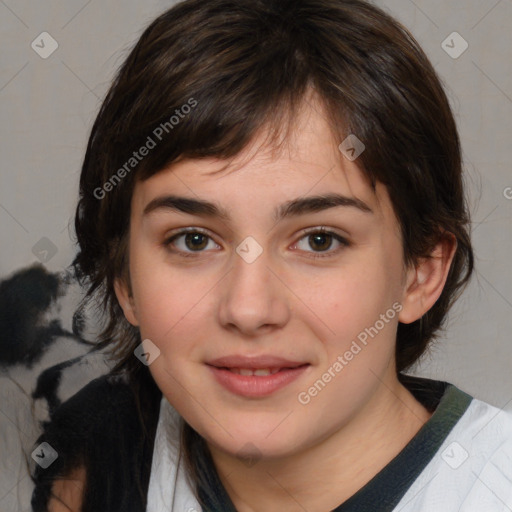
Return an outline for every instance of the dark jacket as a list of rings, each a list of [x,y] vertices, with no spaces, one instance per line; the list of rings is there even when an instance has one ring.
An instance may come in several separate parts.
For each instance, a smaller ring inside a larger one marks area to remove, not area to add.
[[[35,484],[31,502],[34,512],[46,512],[54,480],[67,476],[77,466],[85,466],[87,479],[82,506],[82,512],[145,512],[155,436],[162,394],[145,366],[136,380],[109,374],[92,381],[57,409],[52,416],[51,421],[44,424],[44,430],[34,446],[46,440],[58,454],[57,458],[46,470],[37,465],[33,477]]]

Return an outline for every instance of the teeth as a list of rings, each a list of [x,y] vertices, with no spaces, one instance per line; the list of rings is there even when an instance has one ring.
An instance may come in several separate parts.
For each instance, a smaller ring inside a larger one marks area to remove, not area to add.
[[[229,368],[230,371],[244,376],[266,376],[274,374],[281,370],[279,368],[269,369],[270,368],[262,369],[253,369],[233,368]]]

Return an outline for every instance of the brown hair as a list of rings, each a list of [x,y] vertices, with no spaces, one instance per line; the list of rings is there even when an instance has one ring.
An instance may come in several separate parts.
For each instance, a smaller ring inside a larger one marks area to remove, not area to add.
[[[456,236],[457,248],[444,290],[436,303],[418,322],[398,325],[396,363],[399,373],[417,361],[439,330],[450,307],[470,277],[474,265],[469,232],[469,218],[464,194],[460,143],[453,115],[442,85],[429,60],[410,33],[384,11],[362,0],[186,0],[166,11],[147,27],[119,70],[95,120],[88,143],[80,179],[80,197],[76,213],[75,226],[79,251],[72,265],[88,291],[86,299],[97,298],[105,311],[105,323],[100,345],[110,347],[118,369],[136,373],[140,363],[132,354],[140,339],[139,331],[127,322],[114,294],[113,282],[117,276],[127,276],[127,244],[131,199],[135,181],[146,179],[179,159],[213,156],[225,159],[236,155],[264,128],[270,128],[273,141],[284,125],[290,126],[308,90],[313,89],[323,103],[333,133],[340,142],[352,132],[367,145],[357,162],[373,186],[377,181],[386,185],[401,229],[405,262],[410,265],[429,254],[444,230]],[[162,138],[141,161],[130,162],[134,152],[155,137],[157,127]]]

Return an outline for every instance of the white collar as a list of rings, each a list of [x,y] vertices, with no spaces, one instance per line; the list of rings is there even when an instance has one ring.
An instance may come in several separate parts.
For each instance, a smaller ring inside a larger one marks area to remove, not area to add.
[[[187,477],[180,442],[180,436],[183,420],[179,414],[171,405],[166,398],[162,396],[155,439],[148,492],[148,502],[146,512],[198,512],[202,510],[193,492]]]

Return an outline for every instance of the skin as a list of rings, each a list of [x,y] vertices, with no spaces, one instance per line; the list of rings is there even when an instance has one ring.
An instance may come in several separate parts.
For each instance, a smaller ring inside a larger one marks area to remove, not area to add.
[[[66,479],[56,480],[52,488],[52,496],[49,501],[48,506],[48,512],[79,512],[81,509],[82,496],[85,484],[86,478],[85,468],[81,466],[72,471]]]
[[[216,159],[184,160],[135,185],[131,207],[129,255],[130,285],[118,278],[115,292],[129,322],[140,328],[142,339],[150,339],[161,351],[149,369],[166,398],[196,431],[205,438],[224,486],[239,512],[299,511],[324,512],[338,506],[377,474],[413,437],[431,415],[398,381],[394,361],[397,322],[410,323],[424,315],[441,294],[455,250],[453,239],[446,237],[427,259],[410,268],[404,268],[401,233],[385,187],[378,183],[375,193],[356,164],[342,156],[324,118],[320,102],[313,97],[304,104],[293,131],[279,150],[266,146],[263,132],[241,153],[228,162]],[[215,381],[205,361],[232,354],[252,355],[271,354],[311,364],[295,382],[265,398],[245,398],[230,393]],[[298,402],[298,393],[306,391],[348,350],[358,334],[374,324],[396,302],[403,308],[306,406]],[[369,213],[348,205],[274,221],[273,210],[293,198],[334,193],[362,200],[372,209]],[[144,209],[154,198],[169,194],[216,202],[226,210],[230,218],[222,219],[159,208],[144,216]],[[263,253],[250,265],[234,250],[249,235],[262,247]],[[182,236],[169,243],[169,238],[185,227],[201,228],[212,238],[199,238],[200,252]],[[302,230],[323,227],[348,241],[348,246],[330,238],[316,243]],[[239,457],[250,446],[257,463],[250,465]]]

